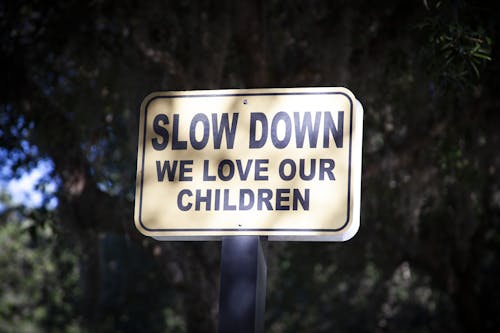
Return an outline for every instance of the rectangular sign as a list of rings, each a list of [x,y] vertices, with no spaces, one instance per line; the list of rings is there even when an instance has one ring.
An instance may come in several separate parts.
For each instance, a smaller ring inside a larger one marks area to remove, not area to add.
[[[222,236],[235,235],[254,235],[269,236],[269,240],[314,240],[343,241],[353,237],[359,227],[362,131],[363,108],[350,91],[344,88],[277,88],[270,89],[220,90],[152,93],[145,98],[141,106],[138,151],[135,208],[135,225],[142,234],[163,240],[190,239],[218,239]]]

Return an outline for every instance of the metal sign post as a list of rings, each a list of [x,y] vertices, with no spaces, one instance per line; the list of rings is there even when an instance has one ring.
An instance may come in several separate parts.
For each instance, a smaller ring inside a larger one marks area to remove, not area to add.
[[[254,236],[230,236],[222,238],[221,269],[218,333],[251,333],[264,332],[264,319],[266,288],[267,269],[264,254],[262,248],[262,237]]]

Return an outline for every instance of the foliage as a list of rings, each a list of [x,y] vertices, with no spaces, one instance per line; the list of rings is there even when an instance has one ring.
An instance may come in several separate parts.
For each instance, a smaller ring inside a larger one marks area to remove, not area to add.
[[[433,9],[436,13],[432,16],[424,21],[419,27],[427,32],[429,47],[428,62],[431,72],[435,74],[443,86],[457,86],[461,88],[469,87],[480,78],[480,74],[484,69],[488,62],[492,61],[491,55],[492,49],[492,39],[481,26],[474,28],[470,26],[467,22],[460,22],[458,11],[461,5],[452,3],[447,6],[438,1]]]
[[[0,227],[0,289],[0,331],[5,332],[79,332],[79,318],[76,314],[76,301],[80,296],[78,264],[75,254],[64,243],[54,231],[53,227],[47,224],[34,230],[34,221],[12,212],[7,217]]]

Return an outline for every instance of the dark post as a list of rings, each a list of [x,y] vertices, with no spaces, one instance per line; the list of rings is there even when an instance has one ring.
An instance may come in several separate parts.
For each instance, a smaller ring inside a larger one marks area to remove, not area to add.
[[[264,333],[264,320],[266,287],[267,269],[260,236],[234,236],[232,237],[223,237],[222,243],[220,293],[219,302],[219,314],[218,333]]]

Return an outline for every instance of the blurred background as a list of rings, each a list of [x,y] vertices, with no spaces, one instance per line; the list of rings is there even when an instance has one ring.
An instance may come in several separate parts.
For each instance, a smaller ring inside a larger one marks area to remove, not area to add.
[[[355,238],[345,243],[268,243],[266,250],[268,273],[265,332],[497,332],[500,327],[500,134],[499,1],[427,0],[399,1],[275,1],[166,1],[77,1],[3,0],[0,7],[0,332],[216,332],[220,253],[220,242],[158,242],[141,236],[133,225],[139,105],[148,92],[163,90],[326,86],[347,86],[363,104],[365,112],[363,150],[361,229]]]

